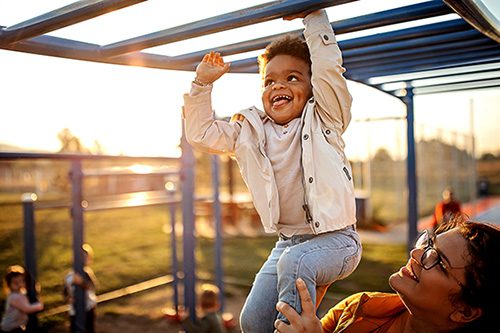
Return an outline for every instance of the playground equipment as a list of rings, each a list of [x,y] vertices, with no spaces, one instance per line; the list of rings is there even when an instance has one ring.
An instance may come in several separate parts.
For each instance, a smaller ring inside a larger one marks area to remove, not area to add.
[[[372,86],[399,99],[406,105],[408,221],[409,225],[408,244],[412,244],[417,235],[417,193],[414,124],[414,96],[425,94],[500,86],[500,49],[498,45],[500,34],[498,19],[484,6],[470,0],[424,2],[333,22],[332,25],[337,35],[442,16],[456,12],[459,16],[436,23],[422,23],[416,27],[406,28],[338,41],[343,53],[346,78]],[[303,0],[275,1],[105,45],[99,45],[49,36],[49,32],[87,20],[103,14],[142,2],[142,0],[84,0],[9,27],[0,27],[0,49],[97,62],[164,69],[192,71],[207,49],[176,56],[172,56],[143,52],[144,49],[280,18],[293,13],[346,4],[353,0]],[[185,279],[185,305],[194,311],[194,234],[185,231],[183,238]],[[227,45],[217,45],[210,49],[219,51],[223,56],[233,55],[261,49],[279,35],[274,35]],[[183,152],[186,180],[182,187],[183,200],[193,191],[192,176],[192,157],[188,150]],[[257,73],[257,61],[253,58],[235,60],[231,66],[231,73]],[[194,230],[192,201],[183,205],[184,230]],[[78,205],[78,193],[74,193],[74,202]],[[298,35],[302,31],[292,31]]]

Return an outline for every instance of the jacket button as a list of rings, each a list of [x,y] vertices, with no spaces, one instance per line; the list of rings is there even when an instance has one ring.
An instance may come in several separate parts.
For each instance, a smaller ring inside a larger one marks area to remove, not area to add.
[[[307,135],[306,133],[303,137],[304,140],[307,140],[309,137],[308,133]]]
[[[324,36],[323,36],[325,40],[329,40],[329,36],[325,34]]]
[[[313,177],[309,177],[309,183],[312,183],[313,181]]]
[[[331,132],[328,128],[325,132],[328,136]]]
[[[321,225],[320,224],[317,220],[315,223],[315,227],[317,228]]]

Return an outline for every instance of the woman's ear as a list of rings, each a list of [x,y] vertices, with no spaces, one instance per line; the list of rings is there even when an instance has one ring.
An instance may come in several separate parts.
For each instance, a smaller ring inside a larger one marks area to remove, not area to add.
[[[470,322],[471,322],[477,319],[482,315],[482,311],[480,308],[476,307],[472,307],[468,305],[462,304],[456,308],[450,316],[450,319],[455,322],[464,324]]]

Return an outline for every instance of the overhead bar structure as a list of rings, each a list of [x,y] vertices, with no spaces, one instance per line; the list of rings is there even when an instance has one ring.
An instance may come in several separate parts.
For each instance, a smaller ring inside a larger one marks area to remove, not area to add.
[[[498,19],[485,6],[479,5],[477,0],[433,0],[337,21],[332,23],[342,49],[347,78],[373,87],[400,99],[407,107],[407,169],[408,247],[412,245],[416,237],[418,215],[416,162],[414,128],[414,95],[475,89],[500,87],[500,25]],[[227,45],[214,46],[208,49],[173,56],[143,51],[150,48],[277,19],[291,14],[347,4],[354,0],[290,0],[274,1],[139,36],[102,45],[51,36],[46,33],[65,27],[117,10],[143,2],[142,0],[83,0],[9,27],[0,26],[0,49],[87,61],[173,70],[193,71],[203,55],[210,50],[217,50],[224,56],[233,56],[263,49],[270,41],[284,34],[275,34]],[[257,73],[257,64],[255,56],[232,61],[231,73]],[[188,251],[187,257],[194,260],[192,255],[194,235],[185,235],[184,251]],[[185,306],[194,309],[194,294],[190,292],[195,282],[189,279],[188,293]],[[365,32],[366,36],[342,39],[343,35],[352,32]],[[389,31],[381,33],[370,33],[370,29],[386,27]],[[414,23],[412,28],[398,28],[394,26],[400,23]],[[184,269],[194,274],[193,263],[185,262]],[[294,35],[301,34],[302,29],[286,32]],[[490,73],[482,78],[473,77],[480,73]],[[186,163],[191,164],[191,156],[186,154]],[[192,189],[193,184],[188,184],[187,191]],[[432,23],[425,19],[435,19]],[[194,227],[191,221],[188,227]]]

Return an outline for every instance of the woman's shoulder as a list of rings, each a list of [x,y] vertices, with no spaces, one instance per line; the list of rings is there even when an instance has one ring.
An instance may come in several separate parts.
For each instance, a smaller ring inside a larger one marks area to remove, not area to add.
[[[345,305],[355,303],[363,303],[375,301],[377,302],[382,301],[390,300],[399,299],[398,295],[393,293],[379,292],[371,292],[366,291],[362,292],[359,292],[351,295],[343,299],[340,303],[342,303]]]

